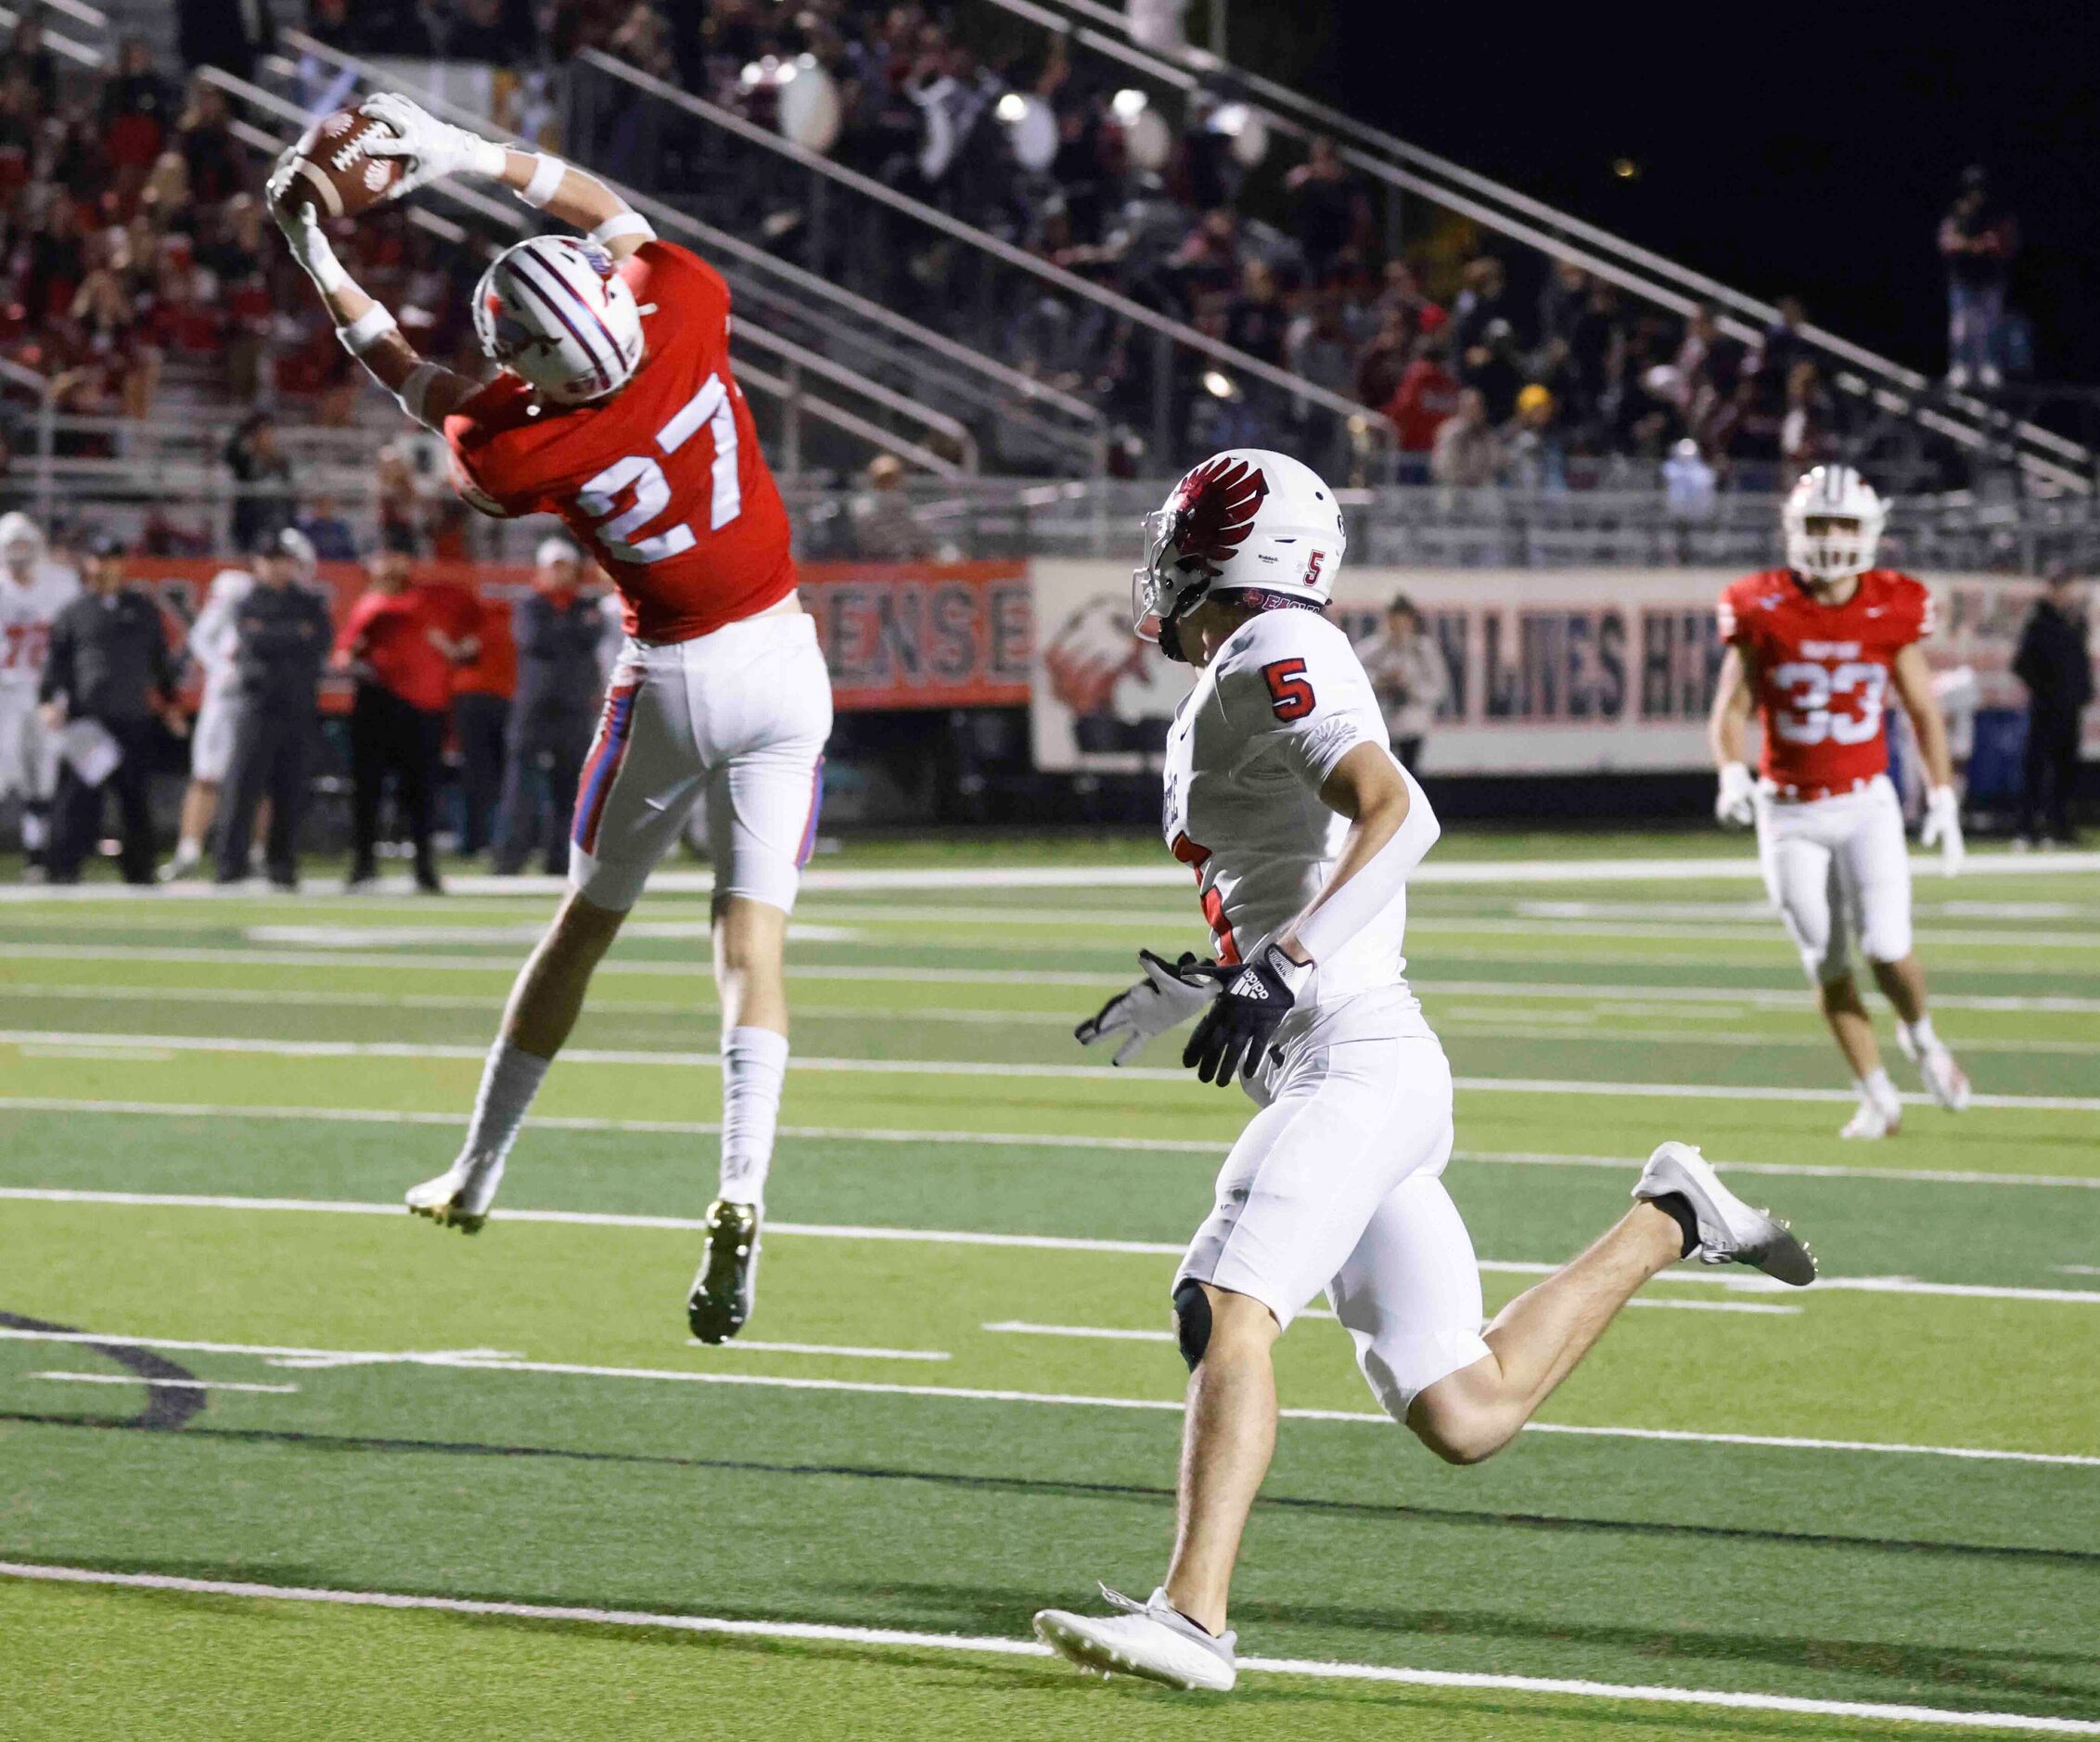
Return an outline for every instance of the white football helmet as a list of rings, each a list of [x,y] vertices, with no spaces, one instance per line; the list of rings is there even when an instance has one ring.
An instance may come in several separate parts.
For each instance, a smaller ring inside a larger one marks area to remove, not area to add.
[[[9,570],[20,574],[29,574],[45,556],[45,543],[42,531],[28,515],[19,512],[11,512],[0,517],[0,559]]]
[[[531,238],[507,249],[487,269],[474,293],[474,319],[480,342],[490,358],[524,378],[551,402],[569,405],[604,397],[625,384],[640,362],[643,347],[639,311],[634,296],[605,248],[586,239],[549,236]]]
[[[1786,500],[1782,515],[1788,567],[1812,581],[1834,582],[1872,569],[1889,509],[1874,489],[1851,467],[1836,464],[1813,468],[1799,480]],[[1818,522],[1820,530],[1811,534],[1810,522]]]
[[[1133,572],[1133,628],[1141,639],[1159,642],[1171,658],[1183,658],[1170,632],[1175,618],[1214,592],[1253,589],[1325,605],[1346,552],[1346,530],[1334,494],[1317,474],[1300,462],[1275,451],[1236,448],[1219,453],[1192,468],[1180,480],[1160,509],[1145,518],[1146,562]]]

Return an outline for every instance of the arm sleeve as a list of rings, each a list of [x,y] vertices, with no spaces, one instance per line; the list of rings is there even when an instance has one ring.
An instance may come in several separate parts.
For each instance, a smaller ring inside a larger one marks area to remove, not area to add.
[[[1330,958],[1398,899],[1411,873],[1441,837],[1441,826],[1424,791],[1411,773],[1396,762],[1409,797],[1408,812],[1389,839],[1340,887],[1333,890],[1298,929],[1298,941],[1315,964]]]

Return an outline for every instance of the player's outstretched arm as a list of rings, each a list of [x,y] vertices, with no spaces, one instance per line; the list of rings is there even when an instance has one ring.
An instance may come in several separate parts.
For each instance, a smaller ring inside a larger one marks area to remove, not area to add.
[[[632,253],[655,234],[647,223],[605,183],[554,156],[509,147],[439,120],[403,96],[389,93],[369,97],[360,110],[391,129],[392,137],[376,134],[365,147],[370,155],[403,160],[403,173],[387,197],[395,199],[449,174],[477,175],[506,186],[527,204],[544,210],[557,221],[586,232],[617,261]]]
[[[1748,727],[1754,703],[1754,687],[1747,660],[1740,648],[1732,645],[1725,648],[1709,724],[1709,748],[1721,779],[1715,803],[1716,818],[1723,824],[1748,827],[1755,819],[1755,781],[1745,758]]]
[[[293,152],[288,150],[279,160],[266,188],[267,204],[296,262],[308,275],[335,323],[339,340],[397,401],[413,419],[429,429],[441,429],[446,417],[477,391],[478,384],[469,378],[425,360],[402,334],[392,313],[361,288],[339,262],[310,203],[291,199]]]

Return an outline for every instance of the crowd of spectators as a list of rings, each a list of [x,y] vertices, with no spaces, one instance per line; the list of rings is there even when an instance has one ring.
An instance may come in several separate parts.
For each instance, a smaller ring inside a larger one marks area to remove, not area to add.
[[[267,163],[235,134],[224,93],[203,78],[172,79],[139,41],[120,44],[110,70],[94,74],[56,57],[32,12],[0,45],[0,355],[46,377],[59,417],[178,421],[197,403],[223,410],[288,395],[305,422],[348,423],[361,379],[277,239],[259,196]],[[436,355],[459,354],[471,341],[461,260],[396,211],[358,224],[343,243],[359,278],[395,305],[407,330]],[[237,479],[268,478],[278,464],[250,422],[237,430],[225,456]],[[59,451],[77,455],[112,453],[109,436],[59,426]],[[262,512],[289,519],[289,500],[245,505],[236,542],[246,549]]]
[[[804,57],[827,70],[839,104],[835,159],[1360,407],[1362,424],[1389,426],[1402,480],[1560,489],[1694,456],[1721,481],[1765,484],[1838,451],[1849,414],[1801,334],[1798,301],[1751,341],[1727,336],[1706,308],[1680,319],[1629,298],[1571,261],[1394,252],[1371,189],[1330,139],[1315,139],[1301,160],[1257,174],[1216,101],[1197,94],[1171,128],[1157,111],[1143,150],[1127,98],[1050,45],[991,65],[927,5],[836,0],[305,0],[307,28],[344,51],[491,60],[541,74],[593,46],[764,122],[780,88],[752,71]],[[59,412],[152,418],[177,379],[234,405],[288,402],[319,425],[348,423],[363,383],[272,236],[257,194],[263,164],[233,133],[226,98],[206,80],[175,81],[134,42],[99,78],[61,68],[30,14],[0,52],[0,351],[56,379]],[[990,282],[980,259],[875,207],[824,237],[796,235],[806,176],[694,175],[653,105],[619,102],[606,137],[570,142],[628,178],[677,195],[893,307],[941,306],[945,326],[1018,366],[1104,405],[1126,431],[1126,467],[1169,470],[1183,454],[1150,455],[1163,380],[1149,336],[1100,304],[1013,272]],[[1183,348],[1172,358],[1172,442],[1291,444],[1347,475],[1347,422],[1278,386]],[[429,355],[471,358],[466,276],[474,263],[394,211],[359,222],[343,240],[348,263]],[[1006,96],[1024,97],[1055,135],[1018,150]],[[225,453],[237,479],[269,478],[246,425]],[[250,497],[247,519],[291,509]]]

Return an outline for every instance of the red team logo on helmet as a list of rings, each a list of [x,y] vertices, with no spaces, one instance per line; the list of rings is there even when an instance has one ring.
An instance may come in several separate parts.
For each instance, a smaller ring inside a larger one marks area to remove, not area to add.
[[[1262,471],[1246,462],[1223,455],[1189,472],[1176,491],[1167,542],[1180,565],[1197,565],[1210,576],[1216,577],[1223,564],[1248,537],[1269,490]]]

